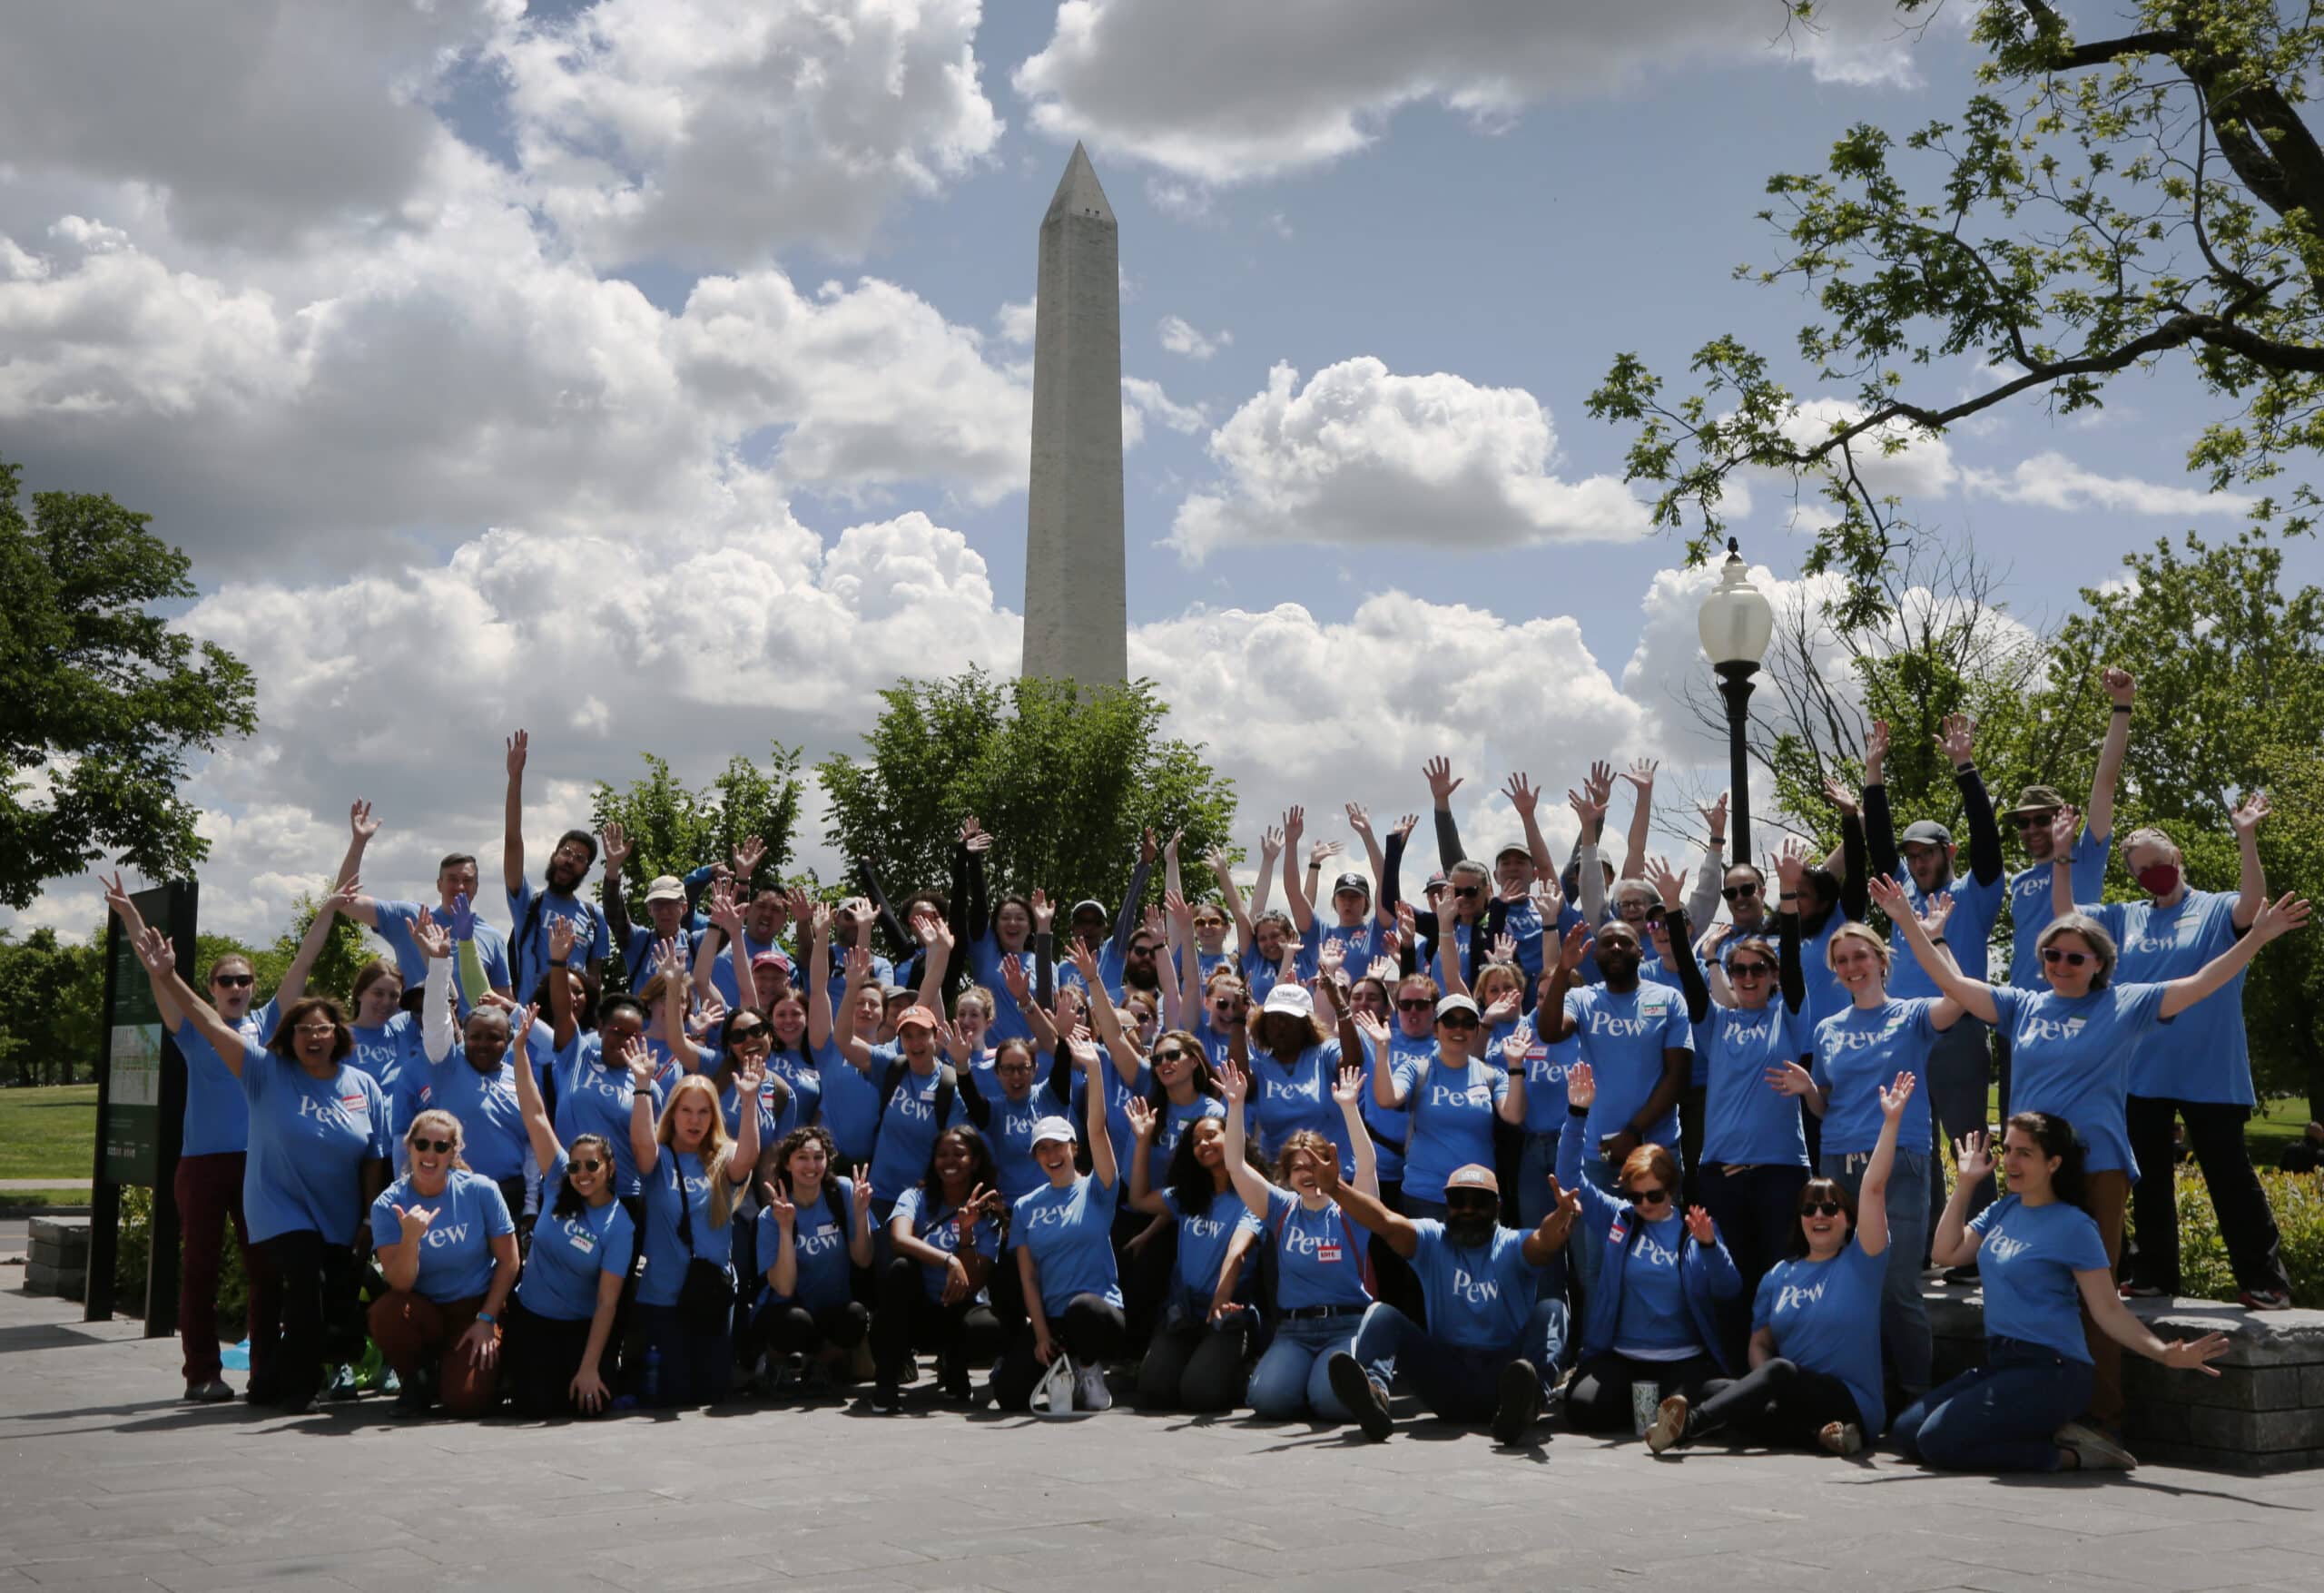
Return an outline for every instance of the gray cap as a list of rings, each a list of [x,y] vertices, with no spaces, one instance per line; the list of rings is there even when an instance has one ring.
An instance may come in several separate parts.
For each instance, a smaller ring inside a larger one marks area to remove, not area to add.
[[[1074,904],[1068,915],[1069,922],[1086,910],[1093,911],[1101,919],[1106,918],[1106,911],[1102,904],[1093,899],[1079,901]]]
[[[1437,1004],[1433,1015],[1440,1020],[1451,1013],[1464,1012],[1472,1017],[1482,1017],[1475,999],[1466,995],[1455,993],[1443,996]]]
[[[1072,1122],[1067,1117],[1053,1115],[1045,1116],[1037,1121],[1033,1127],[1030,1146],[1035,1148],[1044,1142],[1059,1141],[1069,1144],[1078,1143],[1078,1135]]]
[[[1904,831],[1899,840],[1899,846],[1916,843],[1949,847],[1955,843],[1947,827],[1935,821],[1924,820],[1913,823]]]

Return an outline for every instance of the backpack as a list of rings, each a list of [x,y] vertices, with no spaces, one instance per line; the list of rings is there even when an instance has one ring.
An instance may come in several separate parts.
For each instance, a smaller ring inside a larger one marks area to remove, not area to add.
[[[527,973],[532,974],[531,983],[537,984],[543,970],[526,969],[522,965],[532,943],[532,936],[539,930],[546,911],[547,890],[533,894],[524,917],[509,947],[512,982],[520,992],[527,988]],[[576,897],[587,916],[592,944],[602,921],[601,914],[595,904]]]
[[[950,1064],[938,1063],[937,1074],[939,1082],[933,1104],[933,1121],[940,1133],[951,1110],[960,1088],[960,1080]],[[910,1065],[900,1057],[891,1063],[881,1081],[880,1115],[882,1122],[889,1105],[901,1087],[910,1069]]]

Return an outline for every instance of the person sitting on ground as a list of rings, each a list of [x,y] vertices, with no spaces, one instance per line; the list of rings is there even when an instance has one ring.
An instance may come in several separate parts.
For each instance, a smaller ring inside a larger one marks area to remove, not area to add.
[[[1009,1207],[996,1184],[999,1171],[986,1137],[969,1125],[957,1125],[939,1134],[925,1177],[896,1201],[888,1233],[892,1257],[879,1273],[877,1307],[872,1320],[872,1342],[876,1371],[872,1411],[885,1414],[901,1409],[900,1382],[914,1349],[937,1353],[939,1391],[947,1401],[977,1403],[970,1373],[992,1362],[1001,1343],[1001,1326],[985,1293],[1000,1252],[1000,1219]]]
[[[791,1381],[796,1382],[796,1370],[812,1356],[833,1372],[844,1372],[869,1332],[870,1313],[853,1296],[854,1273],[873,1266],[871,1180],[833,1175],[834,1145],[825,1129],[811,1126],[793,1130],[778,1146],[773,1177],[763,1183],[756,1251],[766,1287],[752,1320],[752,1339],[772,1357],[791,1358]]]
[[[371,1204],[371,1238],[389,1288],[369,1309],[369,1332],[400,1384],[397,1409],[406,1414],[424,1413],[439,1395],[447,1411],[458,1417],[484,1415],[497,1403],[503,1312],[518,1279],[519,1263],[513,1221],[496,1183],[469,1170],[461,1156],[460,1122],[447,1110],[429,1109],[416,1116],[405,1136],[406,1173]]]
[[[1182,1134],[1168,1161],[1168,1188],[1152,1189],[1151,1152],[1164,1118],[1150,1100],[1134,1098],[1128,1104],[1135,1146],[1129,1177],[1128,1204],[1136,1211],[1175,1220],[1177,1244],[1162,1310],[1139,1372],[1137,1393],[1139,1409],[1213,1412],[1231,1410],[1241,1401],[1253,1320],[1249,1301],[1255,1293],[1245,1271],[1259,1233],[1258,1222],[1237,1191],[1226,1162],[1225,1125],[1218,1117],[1200,1116]]]

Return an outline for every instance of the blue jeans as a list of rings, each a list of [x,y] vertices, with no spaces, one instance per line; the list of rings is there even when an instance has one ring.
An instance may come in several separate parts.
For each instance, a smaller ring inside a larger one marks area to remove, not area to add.
[[[1528,1232],[1537,1229],[1550,1213],[1549,1182],[1555,1171],[1559,1136],[1555,1131],[1545,1133],[1529,1133],[1524,1136],[1516,1195],[1521,1226]],[[1567,1293],[1567,1252],[1561,1249],[1543,1273],[1539,1298],[1564,1298]],[[1578,1235],[1569,1235],[1569,1248]]]
[[[1882,1335],[1888,1365],[1907,1403],[1928,1392],[1932,1368],[1932,1336],[1922,1293],[1921,1269],[1927,1232],[1927,1186],[1931,1169],[1926,1153],[1898,1147],[1886,1192],[1885,1206],[1889,1227],[1882,1304]],[[1859,1194],[1868,1155],[1826,1154],[1821,1174],[1856,1195]]]
[[[1996,1336],[1987,1341],[1988,1365],[1955,1378],[1912,1405],[1893,1422],[1890,1434],[1906,1457],[1937,1469],[1970,1471],[2054,1470],[2060,1468],[2059,1450],[2051,1435],[2086,1410],[2094,1381],[2092,1363],[2066,1358],[2049,1347]]]
[[[1331,1354],[1351,1349],[1363,1311],[1330,1317],[1282,1319],[1271,1343],[1260,1357],[1249,1378],[1247,1400],[1257,1417],[1269,1420],[1294,1420],[1307,1413],[1325,1421],[1346,1422],[1352,1414],[1331,1391],[1324,1368]]]
[[[1519,1357],[1531,1361],[1541,1379],[1545,1404],[1557,1388],[1567,1342],[1568,1314],[1562,1300],[1537,1301],[1518,1337],[1504,1346],[1489,1350],[1454,1345],[1427,1332],[1392,1306],[1375,1303],[1363,1317],[1351,1352],[1375,1383],[1391,1388],[1400,1365],[1424,1403],[1440,1417],[1460,1422],[1490,1420],[1499,1406],[1497,1382],[1502,1369]]]

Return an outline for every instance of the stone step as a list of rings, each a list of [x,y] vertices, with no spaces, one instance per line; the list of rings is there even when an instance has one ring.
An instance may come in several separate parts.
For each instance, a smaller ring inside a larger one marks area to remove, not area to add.
[[[85,1267],[65,1268],[27,1261],[25,1285],[27,1293],[79,1300],[84,1297],[86,1273]]]
[[[32,1218],[28,1224],[28,1237],[33,1244],[50,1244],[67,1252],[85,1255],[89,1242],[91,1221],[88,1217],[73,1218],[50,1216]]]

